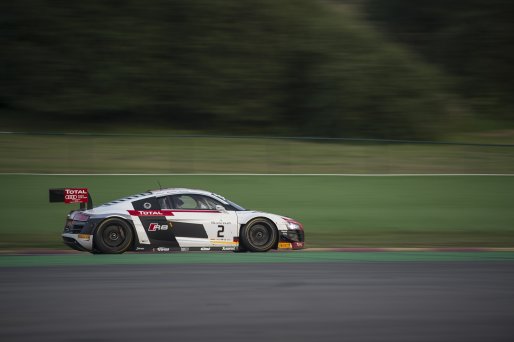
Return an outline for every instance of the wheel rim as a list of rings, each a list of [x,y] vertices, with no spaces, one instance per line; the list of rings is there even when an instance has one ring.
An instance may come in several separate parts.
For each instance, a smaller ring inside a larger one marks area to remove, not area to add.
[[[251,244],[255,246],[260,247],[267,245],[269,243],[271,236],[270,228],[262,224],[256,224],[250,228],[249,235],[249,239]]]
[[[102,239],[105,244],[110,247],[118,247],[123,244],[126,238],[126,235],[124,230],[122,226],[116,225],[110,225],[105,228],[102,233]]]

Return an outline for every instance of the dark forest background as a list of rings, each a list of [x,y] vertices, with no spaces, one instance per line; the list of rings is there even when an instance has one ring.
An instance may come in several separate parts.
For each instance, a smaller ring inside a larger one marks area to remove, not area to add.
[[[507,0],[478,1],[408,0],[319,1],[315,0],[167,0],[80,1],[22,0],[0,2],[0,123],[3,129],[127,130],[134,131],[143,129],[186,130],[210,133],[345,137],[435,139],[461,130],[514,127],[514,64],[514,4]]]

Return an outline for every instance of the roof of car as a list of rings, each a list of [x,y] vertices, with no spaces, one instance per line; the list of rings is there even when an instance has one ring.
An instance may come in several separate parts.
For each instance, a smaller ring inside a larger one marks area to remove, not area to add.
[[[168,188],[164,189],[152,190],[150,191],[153,195],[158,196],[163,196],[177,194],[191,193],[198,194],[210,195],[213,193],[203,190],[196,189],[182,188]]]
[[[178,194],[195,194],[210,195],[215,197],[219,199],[225,200],[223,197],[207,191],[195,189],[181,188],[165,188],[167,189],[150,190],[146,192],[141,193],[128,196],[102,204],[101,206],[109,206],[124,202],[148,197],[153,196],[164,196]]]

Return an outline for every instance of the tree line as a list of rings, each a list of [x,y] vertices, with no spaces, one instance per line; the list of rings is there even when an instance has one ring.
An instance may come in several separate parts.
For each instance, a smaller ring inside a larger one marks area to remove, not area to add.
[[[1,55],[0,108],[3,117],[22,126],[30,122],[38,127],[59,125],[76,129],[78,123],[96,127],[154,127],[228,133],[302,135],[391,138],[435,138],[447,129],[449,120],[460,120],[460,110],[480,112],[486,106],[495,109],[486,114],[506,118],[512,101],[508,95],[512,81],[507,77],[513,66],[498,61],[508,59],[502,49],[513,49],[505,37],[488,45],[491,51],[480,45],[481,53],[466,57],[467,44],[474,44],[472,31],[451,35],[457,29],[437,22],[480,23],[452,17],[455,5],[426,1],[421,5],[399,0],[322,2],[315,0],[146,0],[104,0],[78,1],[28,0],[0,4]],[[495,61],[493,74],[473,68],[485,61]],[[511,24],[490,16],[487,20],[503,25]],[[442,45],[450,47],[448,54],[440,49]],[[495,34],[495,29],[490,29],[484,36]]]

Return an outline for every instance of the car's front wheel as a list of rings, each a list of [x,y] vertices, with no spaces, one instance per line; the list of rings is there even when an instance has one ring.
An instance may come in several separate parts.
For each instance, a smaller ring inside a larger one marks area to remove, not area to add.
[[[251,221],[241,228],[240,235],[241,243],[245,249],[254,252],[265,252],[271,249],[275,245],[278,238],[278,233],[273,223],[266,219],[258,218]]]
[[[100,224],[94,235],[94,243],[97,251],[101,253],[112,254],[119,254],[125,252],[131,245],[133,238],[133,233],[131,228],[127,222],[123,220],[115,218],[111,218],[104,221]]]

